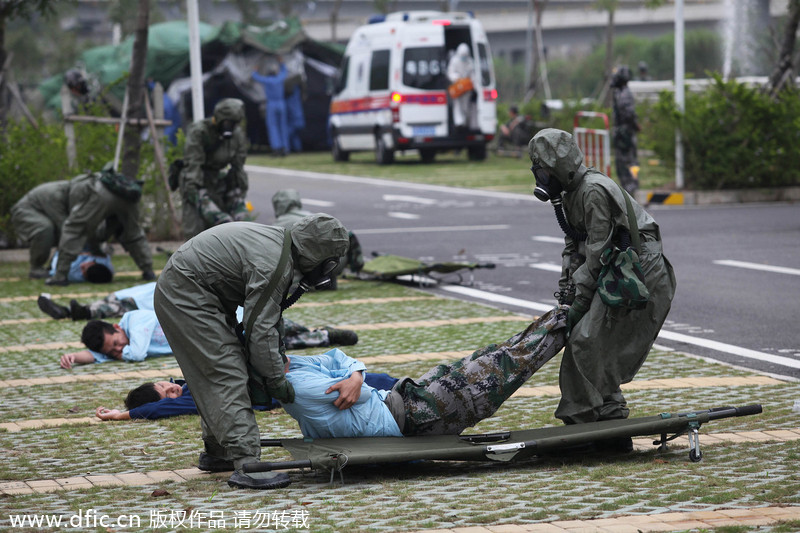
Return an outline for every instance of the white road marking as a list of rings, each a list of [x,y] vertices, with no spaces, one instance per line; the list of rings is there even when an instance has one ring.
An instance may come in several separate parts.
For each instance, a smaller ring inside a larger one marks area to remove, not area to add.
[[[778,273],[796,275],[800,275],[800,269],[797,269],[760,264],[740,261],[732,260],[714,260],[714,264],[744,268]]]
[[[416,203],[426,205],[435,205],[438,201],[434,199],[418,197],[414,196],[406,195],[391,195],[385,194],[383,196],[383,200],[389,202],[403,202]]]
[[[387,212],[387,216],[394,218],[402,219],[415,220],[420,218],[420,215],[408,213],[398,212]]]
[[[450,226],[428,227],[422,227],[386,228],[364,229],[354,230],[358,235],[367,234],[409,233],[420,232],[444,232],[467,231],[506,230],[511,226],[507,225],[486,225],[482,226]]]
[[[563,237],[539,236],[532,236],[532,240],[540,242],[559,244],[564,245],[565,241]]]
[[[662,329],[659,333],[659,338],[698,346],[721,352],[746,358],[800,369],[800,360],[770,354],[716,341],[704,339],[670,331],[666,331]],[[551,310],[554,306],[495,294],[462,286],[442,286],[442,290],[498,303],[503,303],[533,310],[545,312]]]
[[[554,306],[520,299],[496,294],[458,285],[450,285],[446,286],[442,286],[441,289],[450,292],[498,303],[503,303],[542,312],[550,311]]]
[[[530,267],[548,271],[561,273],[562,269],[561,265],[557,265],[549,263],[533,263],[529,265]]]
[[[302,198],[303,205],[306,205],[322,207],[330,207],[335,205],[335,203],[330,201],[309,199],[307,198]]]

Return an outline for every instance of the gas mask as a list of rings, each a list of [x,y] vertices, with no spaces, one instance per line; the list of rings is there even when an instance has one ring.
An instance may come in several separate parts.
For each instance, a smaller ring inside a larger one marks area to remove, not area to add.
[[[312,289],[319,290],[323,289],[331,285],[340,265],[339,259],[335,257],[331,257],[326,259],[312,270],[304,275],[295,291],[281,303],[281,310],[287,309],[292,305],[305,293]]]
[[[219,122],[218,128],[220,132],[222,138],[227,139],[231,138],[233,136],[233,132],[237,124],[235,120],[226,119]]]
[[[560,182],[549,173],[546,169],[541,166],[537,159],[530,168],[535,178],[535,184],[534,195],[540,200],[544,202],[553,201],[560,199],[560,195],[563,189]]]

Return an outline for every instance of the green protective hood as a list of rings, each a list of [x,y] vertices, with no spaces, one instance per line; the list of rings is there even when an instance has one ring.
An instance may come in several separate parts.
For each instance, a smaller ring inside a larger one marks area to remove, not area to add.
[[[284,215],[290,211],[303,209],[300,194],[294,189],[282,189],[275,193],[272,198],[272,203],[274,210],[275,217],[277,218]]]
[[[567,132],[551,128],[540,130],[530,141],[528,149],[530,158],[532,163],[538,160],[542,166],[558,179],[565,191],[575,190],[588,169],[584,164],[584,156],[571,134]]]
[[[244,104],[242,100],[233,98],[226,98],[217,103],[214,109],[213,115],[216,123],[220,123],[224,120],[231,120],[238,123],[244,119]]]
[[[326,214],[315,214],[302,218],[291,227],[291,238],[297,253],[297,269],[304,273],[310,272],[326,259],[332,257],[341,258],[346,254],[349,244],[348,232],[336,218]]]

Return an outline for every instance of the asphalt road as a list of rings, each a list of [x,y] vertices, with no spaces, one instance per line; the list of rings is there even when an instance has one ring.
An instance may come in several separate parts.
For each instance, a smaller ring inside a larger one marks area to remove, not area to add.
[[[358,236],[366,257],[372,252],[389,253],[430,261],[493,262],[497,268],[475,270],[473,285],[440,284],[427,290],[453,297],[480,302],[516,312],[538,314],[554,306],[564,237],[556,222],[551,205],[527,196],[248,166],[251,181],[249,197],[264,224],[274,219],[270,198],[280,188],[295,188],[300,192],[306,210],[333,214]],[[800,379],[800,205],[778,203],[710,206],[652,206],[648,209],[660,225],[666,255],[675,269],[678,287],[670,314],[656,345],[769,373]]]

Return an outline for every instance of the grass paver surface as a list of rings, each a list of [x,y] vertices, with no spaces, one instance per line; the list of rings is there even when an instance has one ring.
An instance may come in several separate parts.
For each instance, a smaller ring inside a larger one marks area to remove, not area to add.
[[[704,460],[692,464],[684,448],[673,445],[667,453],[653,449],[622,456],[589,455],[565,458],[541,458],[513,464],[434,462],[344,468],[344,485],[325,472],[291,471],[292,484],[285,489],[263,492],[230,489],[225,482],[228,474],[203,474],[186,481],[169,472],[193,468],[202,449],[198,416],[187,416],[156,421],[84,423],[0,433],[0,486],[10,489],[0,496],[0,529],[11,529],[10,514],[31,513],[63,517],[65,521],[90,509],[112,519],[139,516],[140,527],[80,527],[92,531],[223,531],[305,529],[312,531],[406,531],[477,526],[494,527],[641,515],[800,505],[800,440],[704,444]],[[347,280],[336,290],[306,295],[300,303],[329,303],[361,299],[363,303],[292,307],[285,315],[305,325],[378,324],[414,321],[508,316],[508,321],[360,331],[358,344],[344,350],[351,356],[366,358],[384,355],[466,351],[504,340],[525,327],[516,315],[488,307],[433,296],[396,284]],[[800,384],[787,381],[769,385],[697,386],[626,391],[632,417],[726,405],[763,404],[764,414],[711,422],[701,428],[701,435],[755,431],[790,430],[800,428],[800,415],[792,411],[792,403],[800,397]],[[96,406],[121,407],[124,394],[145,379],[124,378],[0,388],[0,423],[43,419],[92,417]],[[81,366],[69,371],[57,367],[61,350],[34,349],[0,354],[0,380],[153,370],[176,371],[173,357],[156,358],[137,364],[115,363]],[[0,297],[29,296],[29,301],[0,301],[0,320],[43,317],[34,299],[41,292],[50,292],[59,302],[58,294],[95,294],[98,286],[75,285],[50,290],[39,281],[27,281],[25,263],[0,263],[0,278],[22,277],[21,281],[2,281]],[[558,395],[514,398],[469,432],[495,432],[561,424],[553,417]],[[636,377],[637,381],[695,377],[748,377],[754,373],[655,348]],[[0,326],[0,347],[47,342],[77,342],[83,322],[51,321]],[[256,414],[263,436],[292,438],[301,436],[295,422],[281,410]],[[436,360],[373,363],[369,370],[416,377],[449,357]],[[526,387],[557,386],[559,355],[526,383]],[[61,480],[61,490],[15,494],[11,488],[48,480]],[[104,487],[101,481],[127,474],[132,481],[148,471],[151,483]],[[282,448],[266,447],[262,458],[275,461],[291,459]],[[762,526],[757,531],[797,531],[797,522]],[[116,270],[136,270],[125,254],[114,257]],[[134,284],[129,279],[101,287],[109,292]],[[721,531],[756,531],[756,525]],[[41,526],[28,531],[65,530]],[[162,267],[166,258],[156,256],[156,268]],[[379,298],[412,298],[386,303]],[[98,486],[81,485],[92,478]],[[317,353],[302,349],[297,355]]]

